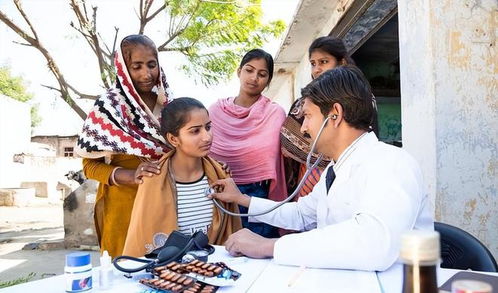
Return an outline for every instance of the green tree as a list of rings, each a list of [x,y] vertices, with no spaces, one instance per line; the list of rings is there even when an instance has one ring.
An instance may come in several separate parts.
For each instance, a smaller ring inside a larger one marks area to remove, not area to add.
[[[170,23],[167,41],[158,47],[158,51],[178,51],[185,55],[189,62],[183,66],[184,70],[195,77],[199,77],[202,83],[206,85],[216,84],[229,78],[236,68],[244,52],[250,49],[260,47],[271,38],[278,37],[285,28],[284,22],[279,20],[266,24],[262,23],[262,12],[259,0],[245,1],[210,1],[188,0],[169,0],[166,9]]]
[[[146,33],[146,26],[159,15],[165,15],[168,23],[162,32],[163,40],[156,42],[159,52],[175,52],[183,54],[188,62],[181,67],[188,74],[206,85],[212,85],[228,79],[235,70],[243,52],[256,47],[260,47],[271,38],[278,37],[285,29],[284,21],[276,21],[269,23],[262,23],[261,0],[136,0],[139,6],[137,10],[139,25],[137,33],[141,34]],[[67,0],[76,20],[70,23],[71,27],[76,30],[89,46],[95,55],[103,87],[108,87],[112,84],[115,78],[113,70],[113,60],[119,28],[115,27],[115,33],[112,44],[108,44],[101,36],[97,27],[97,6],[89,8],[84,0]],[[4,13],[0,10],[0,20],[21,37],[26,42],[22,44],[32,46],[40,51],[46,60],[49,69],[57,81],[58,87],[48,87],[59,92],[64,100],[81,118],[85,118],[86,114],[74,101],[79,98],[96,99],[97,95],[84,93],[71,84],[65,77],[55,60],[39,38],[34,24],[23,9],[20,0],[12,0],[29,30],[23,29],[13,21]],[[61,37],[61,42],[66,41]]]
[[[22,102],[26,102],[30,101],[33,97],[33,95],[27,91],[25,83],[21,76],[16,77],[11,75],[10,69],[6,66],[2,66],[0,69],[0,93],[15,100]],[[31,106],[30,113],[31,111],[31,127],[35,127],[37,125],[41,122],[41,118],[38,114],[38,109],[37,105],[33,105],[35,106]]]

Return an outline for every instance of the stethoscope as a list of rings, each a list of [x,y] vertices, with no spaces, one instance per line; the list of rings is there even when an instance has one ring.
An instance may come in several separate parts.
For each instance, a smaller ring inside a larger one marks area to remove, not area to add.
[[[329,119],[337,120],[337,115],[334,115],[326,117],[322,124],[309,152],[307,156],[306,162],[306,166],[307,170],[299,183],[293,193],[284,200],[278,203],[274,206],[268,209],[261,212],[255,213],[243,213],[245,214],[231,212],[224,208],[216,199],[212,199],[213,203],[223,212],[229,215],[234,216],[247,217],[258,216],[263,215],[269,213],[295,198],[296,196],[302,188],[309,175],[311,174],[312,170],[316,168],[319,164],[323,158],[323,154],[319,154],[315,162],[311,165],[311,159],[313,154],[315,150],[316,144],[320,137]],[[215,192],[212,188],[208,187],[205,191],[206,196]]]

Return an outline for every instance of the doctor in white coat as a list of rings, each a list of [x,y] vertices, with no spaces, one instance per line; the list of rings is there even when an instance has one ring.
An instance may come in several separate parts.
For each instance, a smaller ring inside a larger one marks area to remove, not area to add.
[[[404,150],[378,141],[374,133],[369,131],[374,111],[374,105],[370,85],[360,70],[353,66],[341,66],[323,74],[302,89],[302,95],[305,99],[302,111],[304,120],[301,131],[309,134],[314,141],[322,124],[326,123],[316,145],[317,151],[333,159],[324,171],[319,181],[311,193],[295,202],[287,203],[267,214],[255,217],[250,217],[250,221],[259,221],[283,228],[303,232],[286,235],[280,238],[268,239],[244,229],[232,234],[224,245],[231,255],[244,255],[256,258],[273,257],[276,263],[321,268],[355,269],[373,271],[381,271],[390,267],[398,257],[400,245],[400,237],[403,232],[414,229],[433,230],[433,219],[427,195],[424,191],[421,171],[416,161]],[[214,185],[222,188],[223,192],[209,195],[220,200],[249,207],[249,213],[258,213],[274,206],[274,201],[252,197],[240,193],[232,179],[219,180]]]

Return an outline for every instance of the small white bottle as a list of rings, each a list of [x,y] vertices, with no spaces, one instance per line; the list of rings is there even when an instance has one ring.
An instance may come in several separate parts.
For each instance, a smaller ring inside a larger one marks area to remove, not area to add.
[[[113,270],[111,264],[111,258],[106,250],[105,250],[100,258],[100,262],[99,281],[99,289],[102,290],[110,289],[112,285],[113,275]]]

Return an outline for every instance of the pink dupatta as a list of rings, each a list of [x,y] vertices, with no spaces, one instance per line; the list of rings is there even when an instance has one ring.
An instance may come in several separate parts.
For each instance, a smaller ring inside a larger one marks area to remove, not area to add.
[[[271,180],[269,194],[270,199],[279,201],[285,199],[287,194],[284,168],[279,137],[280,129],[285,118],[284,109],[266,97],[262,95],[251,107],[247,108],[234,104],[234,97],[221,99],[209,108],[210,117],[212,122],[213,140],[210,156],[228,164],[232,171],[234,181],[238,184],[247,184],[269,179]]]

